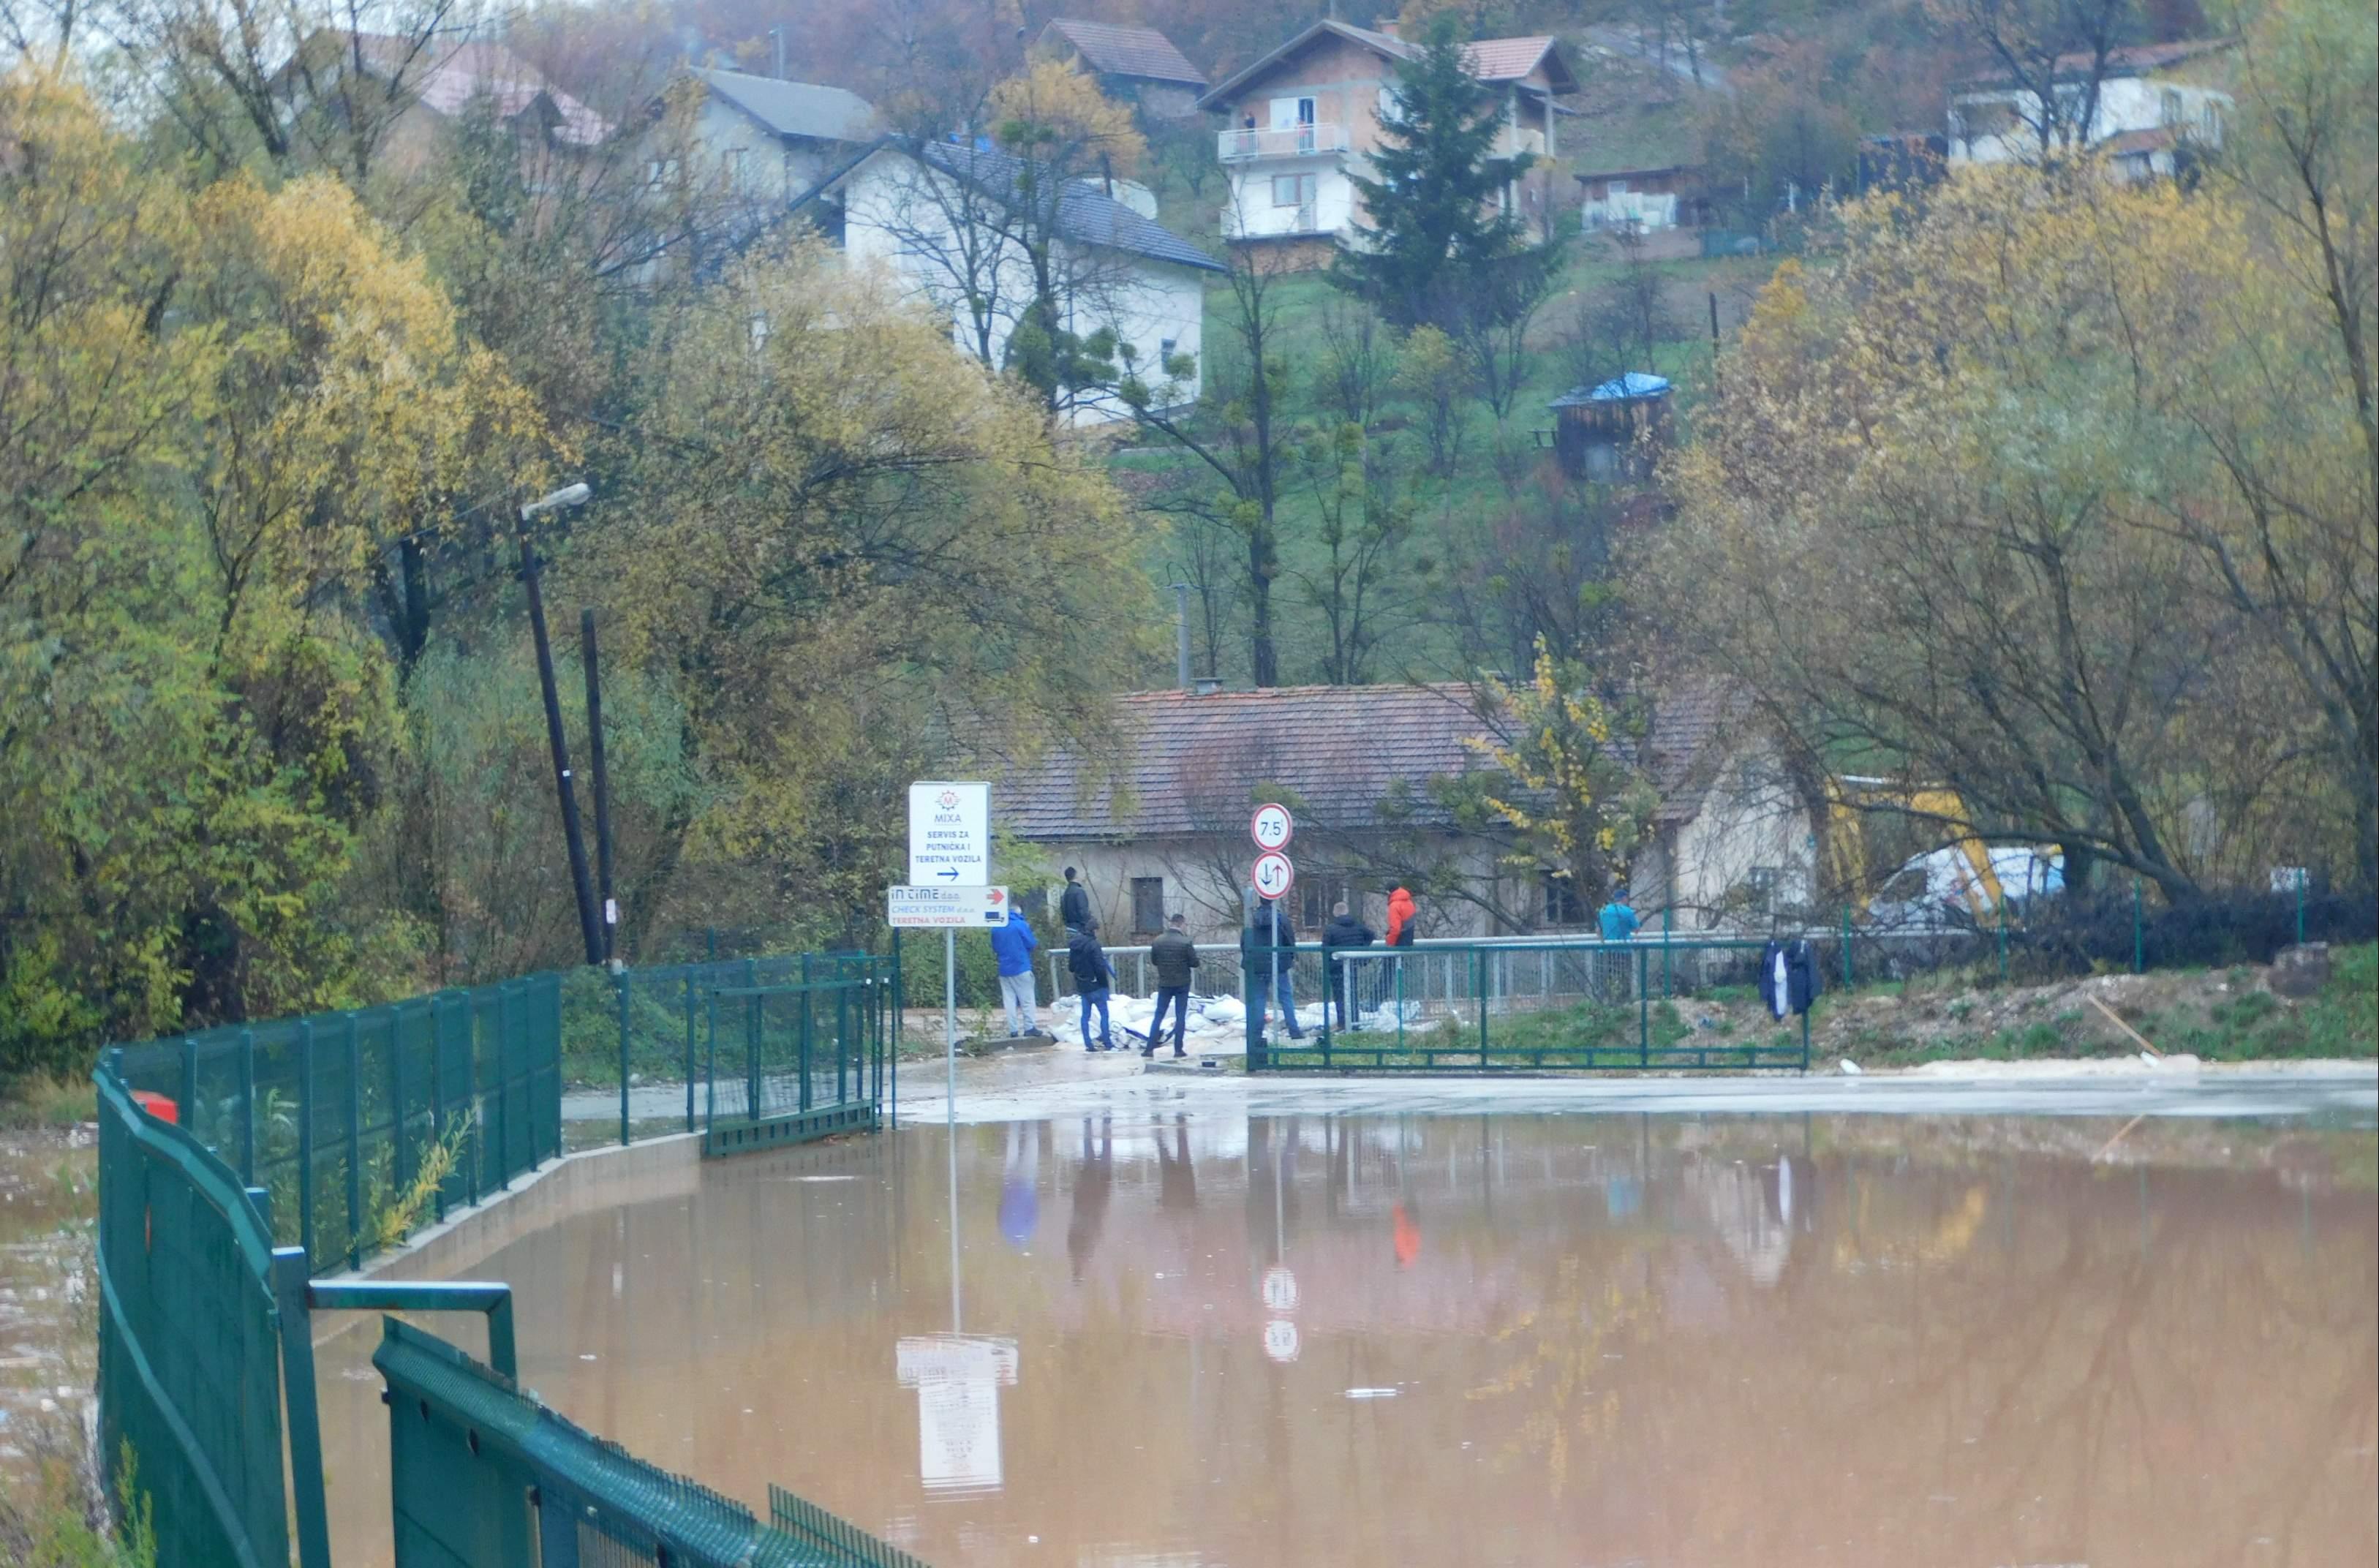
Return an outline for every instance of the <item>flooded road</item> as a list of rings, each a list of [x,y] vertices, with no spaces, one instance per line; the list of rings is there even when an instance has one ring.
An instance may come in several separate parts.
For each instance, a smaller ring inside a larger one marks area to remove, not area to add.
[[[1974,1116],[1259,1116],[1191,1111],[912,1128],[888,1137],[707,1164],[696,1191],[561,1221],[470,1272],[515,1284],[524,1381],[594,1431],[751,1503],[776,1480],[945,1568],[984,1565],[1624,1564],[2345,1564],[2379,1557],[2379,1142],[2369,1124]],[[341,1568],[387,1562],[384,1426],[365,1333],[325,1352],[325,1424]],[[476,1327],[430,1325],[476,1347]]]

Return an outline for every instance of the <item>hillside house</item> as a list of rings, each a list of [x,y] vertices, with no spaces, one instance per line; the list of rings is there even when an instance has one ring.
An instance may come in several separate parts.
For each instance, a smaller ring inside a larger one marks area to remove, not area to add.
[[[1382,115],[1392,112],[1399,66],[1422,53],[1419,46],[1397,37],[1391,23],[1371,30],[1328,18],[1315,23],[1205,93],[1198,106],[1226,117],[1216,146],[1229,183],[1221,216],[1224,237],[1235,243],[1313,247],[1356,241],[1361,214],[1352,175],[1371,175],[1370,153],[1382,142]],[[1557,39],[1540,36],[1481,40],[1465,46],[1465,60],[1474,77],[1503,97],[1504,113],[1498,154],[1533,153],[1540,162],[1502,193],[1503,208],[1522,215],[1533,233],[1550,234],[1555,216],[1552,159],[1559,154],[1558,98],[1577,87]]]
[[[1554,449],[1560,467],[1568,477],[1606,484],[1648,483],[1668,436],[1672,385],[1666,378],[1632,370],[1598,384],[1576,387],[1547,404],[1555,415]]]
[[[2133,181],[2173,176],[2181,171],[2196,148],[2218,149],[2233,100],[2198,76],[2229,42],[2216,39],[2119,48],[2107,54],[2085,142],[2105,153],[2118,175]],[[2038,160],[2045,107],[2038,92],[2001,76],[1962,84],[1951,91],[1948,119],[1948,160],[1950,165]],[[2072,102],[2069,112],[2077,117],[2095,61],[2090,54],[2073,54],[2057,59],[2051,91]]]
[[[878,134],[875,111],[864,99],[839,88],[718,69],[696,69],[688,74],[704,88],[694,127],[694,140],[716,165],[726,191],[747,204],[780,212]]]
[[[1045,26],[1034,48],[1045,55],[1069,60],[1094,78],[1106,97],[1137,104],[1144,119],[1181,119],[1196,114],[1198,98],[1207,90],[1207,79],[1164,34],[1154,30],[1059,18]]]
[[[1040,851],[1051,873],[1069,863],[1080,868],[1107,942],[1135,946],[1157,935],[1167,913],[1182,912],[1198,941],[1232,939],[1254,852],[1248,826],[1254,806],[1277,800],[1295,814],[1293,913],[1310,940],[1342,897],[1381,930],[1386,894],[1401,883],[1421,890],[1420,935],[1449,937],[1591,930],[1594,913],[1570,884],[1507,864],[1511,838],[1463,802],[1502,772],[1478,748],[1491,733],[1470,686],[1449,683],[1129,694],[1117,699],[1124,732],[1113,774],[1067,748],[1009,771],[993,785],[994,826]],[[1631,881],[1642,911],[1676,906],[1678,928],[1705,928],[1725,911],[1779,908],[1805,899],[1811,881],[1810,814],[1786,783],[1779,756],[1748,721],[1748,703],[1713,682],[1682,683],[1656,702],[1642,762],[1660,798],[1653,842],[1638,854]]]
[[[1192,364],[1201,356],[1204,280],[1223,268],[1216,260],[1087,179],[1069,181],[1045,213],[1027,163],[990,148],[886,137],[861,149],[794,203],[795,211],[814,214],[855,262],[883,265],[950,320],[957,345],[996,368],[1005,363],[1008,342],[1034,295],[1027,247],[1049,231],[1068,331],[1085,336],[1109,327],[1145,372],[1182,356]],[[1077,425],[1108,423],[1130,417],[1130,410],[1111,397],[1091,395],[1069,411]],[[1195,371],[1172,384],[1186,403],[1198,395]]]
[[[554,164],[583,161],[609,140],[614,128],[603,116],[550,83],[541,73],[502,43],[485,41],[456,42],[441,37],[420,41],[392,35],[323,29],[313,31],[272,78],[286,116],[345,114],[349,92],[404,103],[380,138],[376,166],[390,173],[412,174],[425,167],[438,153],[441,139],[474,103],[485,103],[518,145],[523,176],[534,191],[547,183]]]

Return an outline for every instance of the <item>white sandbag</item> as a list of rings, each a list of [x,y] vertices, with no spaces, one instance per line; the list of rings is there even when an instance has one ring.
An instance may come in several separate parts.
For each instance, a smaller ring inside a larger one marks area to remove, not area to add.
[[[1199,1011],[1203,1019],[1215,1023],[1226,1025],[1243,1025],[1247,1016],[1245,1006],[1238,998],[1230,996],[1218,996],[1206,1001]]]

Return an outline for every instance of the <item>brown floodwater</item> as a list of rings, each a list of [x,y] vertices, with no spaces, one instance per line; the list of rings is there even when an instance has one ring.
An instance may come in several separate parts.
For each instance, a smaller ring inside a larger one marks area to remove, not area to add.
[[[1194,1113],[908,1129],[884,1138],[707,1164],[694,1190],[560,1221],[470,1272],[515,1285],[524,1381],[583,1425],[750,1503],[779,1482],[937,1564],[1198,1565],[1378,1564],[2351,1564],[2379,1559],[2379,1217],[2372,1131],[2235,1122],[1847,1116],[1201,1116]],[[325,1355],[326,1426],[341,1568],[387,1562],[384,1432],[363,1333]]]

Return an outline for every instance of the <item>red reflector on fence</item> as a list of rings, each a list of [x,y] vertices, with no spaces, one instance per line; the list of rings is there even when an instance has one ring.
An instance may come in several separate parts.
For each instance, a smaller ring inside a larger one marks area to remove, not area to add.
[[[178,1124],[178,1108],[175,1101],[170,1098],[153,1092],[135,1090],[130,1096],[140,1108],[155,1118],[167,1123]]]

